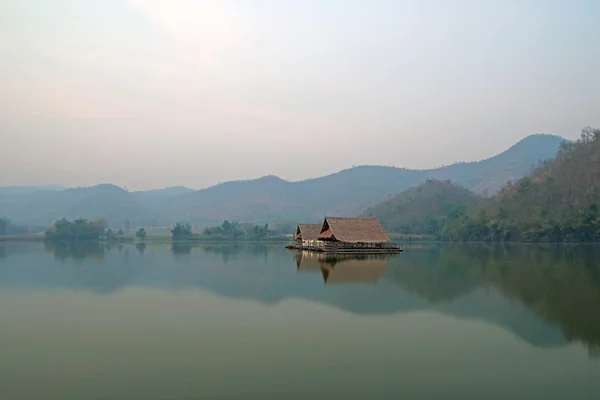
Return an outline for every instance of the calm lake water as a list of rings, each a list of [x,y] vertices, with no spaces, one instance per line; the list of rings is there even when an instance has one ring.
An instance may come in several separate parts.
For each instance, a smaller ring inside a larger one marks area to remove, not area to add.
[[[40,243],[0,243],[0,399],[357,399],[437,398],[444,399],[596,399],[600,398],[600,248],[591,246],[556,246],[410,245],[403,254],[379,259],[323,259],[288,251],[277,245],[208,244],[197,247],[159,245],[107,247],[96,245],[54,247]]]

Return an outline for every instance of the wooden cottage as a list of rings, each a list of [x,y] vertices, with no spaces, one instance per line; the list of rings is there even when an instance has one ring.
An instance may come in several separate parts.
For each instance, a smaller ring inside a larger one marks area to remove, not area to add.
[[[377,253],[395,253],[403,251],[390,244],[390,240],[387,234],[377,219],[372,217],[368,218],[353,218],[325,217],[323,224],[299,224],[295,236],[294,234],[295,243],[285,246],[290,249],[304,250],[335,253],[362,253],[366,254]]]
[[[316,242],[318,238],[322,228],[322,224],[310,224],[302,223],[298,224],[296,234],[293,236],[299,246],[307,248],[318,246]]]
[[[377,218],[350,218],[326,217],[322,225],[318,240],[323,251],[336,252],[363,252],[367,251],[380,252],[388,252],[399,251],[399,249],[390,245],[390,240],[387,234],[379,222]]]

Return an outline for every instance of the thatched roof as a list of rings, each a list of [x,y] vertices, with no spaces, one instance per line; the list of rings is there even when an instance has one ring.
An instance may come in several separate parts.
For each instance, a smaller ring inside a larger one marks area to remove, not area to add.
[[[295,239],[310,240],[316,240],[321,232],[322,224],[318,223],[316,224],[312,224],[302,223],[298,225],[296,233]]]
[[[318,239],[335,240],[348,243],[386,243],[390,241],[387,234],[379,222],[377,218],[348,218],[326,217],[323,224]]]

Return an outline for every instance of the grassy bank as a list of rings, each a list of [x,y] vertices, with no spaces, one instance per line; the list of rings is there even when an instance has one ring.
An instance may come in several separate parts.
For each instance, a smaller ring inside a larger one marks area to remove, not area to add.
[[[45,237],[43,233],[38,233],[34,234],[20,234],[4,235],[0,235],[0,242],[5,241],[3,242],[12,241],[40,241],[44,240]]]
[[[397,242],[410,242],[414,241],[421,242],[432,242],[439,241],[434,235],[418,234],[408,234],[392,233],[388,233],[388,235],[392,241]]]

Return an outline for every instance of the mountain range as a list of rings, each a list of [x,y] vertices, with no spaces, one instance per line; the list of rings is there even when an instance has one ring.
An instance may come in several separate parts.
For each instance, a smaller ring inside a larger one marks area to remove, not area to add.
[[[0,187],[0,215],[20,224],[47,226],[61,218],[89,218],[106,217],[112,227],[129,226],[160,226],[186,220],[198,225],[219,223],[226,219],[242,222],[272,222],[284,219],[298,221],[318,221],[325,215],[354,216],[388,198],[429,179],[450,180],[477,193],[495,193],[509,180],[517,180],[530,173],[534,165],[554,157],[564,139],[555,135],[539,134],[528,136],[497,156],[477,162],[461,163],[430,170],[413,170],[393,167],[373,166],[358,166],[322,177],[294,182],[285,181],[273,175],[251,180],[226,182],[201,190],[194,190],[183,187],[171,187],[164,189],[130,192],[111,184],[65,189],[59,186],[37,187]]]

